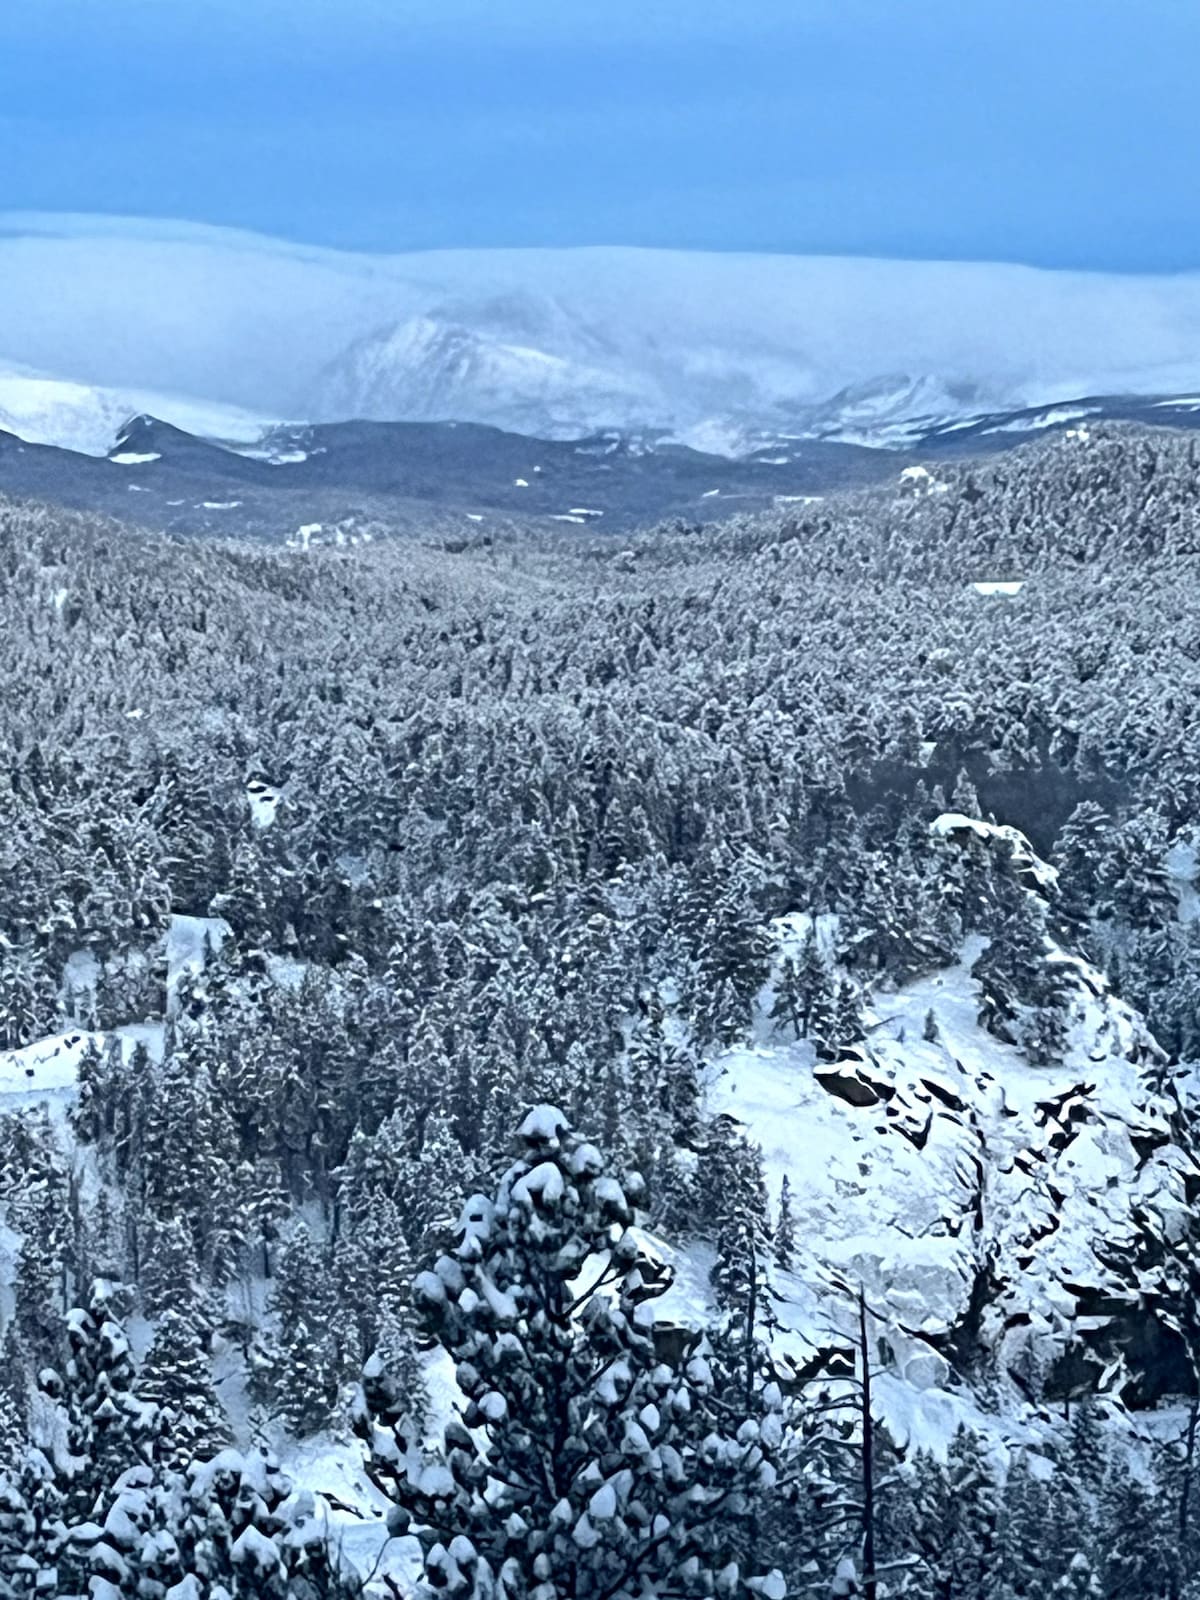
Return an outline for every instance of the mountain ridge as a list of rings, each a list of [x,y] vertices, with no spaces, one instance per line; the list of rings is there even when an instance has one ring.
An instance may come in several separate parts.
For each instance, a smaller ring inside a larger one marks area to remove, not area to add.
[[[545,436],[646,426],[705,440],[790,432],[879,443],[912,419],[947,426],[975,415],[1057,403],[1085,394],[1171,394],[1200,389],[1200,275],[1125,278],[1000,264],[654,251],[622,247],[418,252],[380,257],[304,247],[220,229],[110,219],[0,217],[0,264],[9,294],[0,310],[0,355],[8,368],[122,393],[187,396],[273,420],[471,420]]]
[[[1196,430],[1200,425],[1200,397],[1109,397],[941,422],[929,419],[893,423],[885,446],[851,430],[808,436],[743,433],[736,455],[704,447],[732,442],[726,438],[682,440],[662,430],[604,431],[550,438],[506,430],[476,421],[357,421],[261,426],[235,415],[241,437],[212,438],[143,412],[125,419],[99,455],[24,440],[0,426],[0,493],[107,515],[166,533],[264,538],[285,543],[352,542],[397,533],[456,540],[489,538],[518,526],[584,527],[613,535],[672,518],[693,527],[823,498],[839,491],[890,485],[901,494],[938,492],[942,463],[981,460],[1055,434],[1084,444],[1096,428]],[[218,412],[197,414],[202,422],[225,418]]]

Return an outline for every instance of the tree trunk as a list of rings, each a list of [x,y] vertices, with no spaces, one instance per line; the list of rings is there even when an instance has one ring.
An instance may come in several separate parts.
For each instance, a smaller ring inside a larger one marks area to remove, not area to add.
[[[860,1285],[859,1302],[859,1342],[862,1373],[861,1382],[862,1469],[863,1487],[863,1600],[877,1600],[875,1529],[874,1445],[871,1400],[870,1356],[865,1291]]]
[[[1190,1519],[1191,1482],[1197,1434],[1198,1414],[1200,1410],[1200,1397],[1193,1397],[1189,1409],[1178,1513],[1178,1545],[1177,1558],[1170,1566],[1170,1600],[1180,1600],[1182,1572],[1186,1564]]]

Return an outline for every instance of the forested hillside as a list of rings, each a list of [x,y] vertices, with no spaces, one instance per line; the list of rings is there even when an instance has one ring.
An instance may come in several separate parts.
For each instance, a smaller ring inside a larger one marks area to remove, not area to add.
[[[475,1599],[876,1593],[918,1599],[1200,1594],[1193,1460],[1200,1350],[1197,1292],[1200,754],[1200,477],[1191,436],[1106,425],[992,459],[905,470],[885,486],[712,527],[669,525],[617,542],[580,533],[288,551],[172,540],[34,505],[0,504],[0,1326],[0,1595],[202,1597],[441,1593]]]

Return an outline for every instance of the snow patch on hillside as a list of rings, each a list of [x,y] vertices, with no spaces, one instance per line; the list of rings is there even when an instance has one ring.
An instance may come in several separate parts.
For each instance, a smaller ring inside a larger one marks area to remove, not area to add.
[[[73,1095],[77,1080],[78,1065],[88,1048],[99,1043],[101,1036],[86,1032],[72,1031],[38,1041],[20,1049],[0,1054],[0,1107],[5,1111],[17,1110],[26,1105]]]

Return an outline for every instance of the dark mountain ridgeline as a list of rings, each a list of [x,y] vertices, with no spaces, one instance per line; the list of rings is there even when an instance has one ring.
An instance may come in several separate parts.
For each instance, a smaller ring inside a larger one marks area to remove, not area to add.
[[[760,447],[736,458],[706,454],[656,434],[602,433],[582,440],[537,439],[477,424],[444,422],[338,422],[276,429],[253,448],[200,439],[146,415],[130,419],[106,460],[48,446],[28,444],[0,431],[0,492],[102,513],[158,531],[298,542],[301,530],[319,525],[318,542],[438,531],[452,538],[486,538],[516,525],[555,528],[565,535],[582,525],[619,535],[672,518],[706,525],[845,490],[892,482],[912,464],[954,463],[1000,455],[1043,435],[1075,435],[1112,420],[1190,431],[1200,425],[1200,405],[1138,397],[1103,397],[983,417],[951,428],[914,421],[901,448],[885,449],[828,438],[764,439]]]

